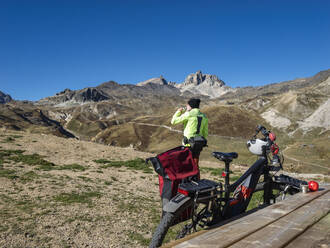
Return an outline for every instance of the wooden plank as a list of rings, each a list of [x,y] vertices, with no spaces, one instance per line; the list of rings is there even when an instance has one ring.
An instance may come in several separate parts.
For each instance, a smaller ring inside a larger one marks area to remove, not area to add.
[[[284,247],[292,241],[298,237],[306,230],[317,222],[329,213],[330,209],[330,192],[316,199],[284,217],[274,222],[262,229],[252,234],[240,241],[229,247],[232,248],[238,248],[245,247],[243,248],[268,247],[277,248]]]
[[[182,243],[180,240],[173,243],[168,244],[167,247],[175,247],[179,248],[184,247],[227,247],[236,242],[248,236],[270,224],[294,211],[302,206],[327,193],[330,189],[326,188],[317,192],[305,194],[298,194],[293,196],[289,199],[275,204],[260,210],[252,214],[236,220],[220,227],[209,230],[196,237],[192,238],[189,235]]]
[[[298,237],[286,246],[286,248],[308,247],[317,247],[330,248],[330,214],[328,214],[318,222],[308,229]]]
[[[204,230],[206,229],[199,231],[186,236],[184,238],[176,240],[173,241],[161,246],[161,248],[168,248],[177,247],[177,245],[183,243],[183,242],[194,238],[201,235],[202,234],[207,232],[209,230]]]

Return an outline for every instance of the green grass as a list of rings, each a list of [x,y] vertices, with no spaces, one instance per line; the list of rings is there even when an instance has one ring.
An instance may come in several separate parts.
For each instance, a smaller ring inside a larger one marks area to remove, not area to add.
[[[134,240],[138,242],[140,245],[144,246],[148,246],[150,242],[150,238],[146,238],[141,234],[137,232],[129,231],[128,236],[128,237],[130,240]]]
[[[3,143],[12,143],[16,140],[15,139],[21,138],[24,136],[16,135],[13,135],[9,136],[2,140]]]
[[[220,177],[223,170],[224,169],[218,168],[202,167],[200,168],[201,174],[205,173],[209,173],[214,176],[218,176]]]
[[[26,183],[29,182],[34,181],[34,180],[39,178],[39,175],[37,174],[33,171],[28,171],[30,172],[27,172],[21,176],[19,178],[22,183]]]
[[[97,159],[99,160],[94,160],[94,162],[101,164],[106,164],[112,162],[112,161],[105,159]]]
[[[8,157],[8,159],[14,162],[18,163],[20,162],[24,164],[32,166],[39,165],[39,169],[42,170],[48,171],[52,169],[55,165],[55,164],[50,162],[43,159],[43,157],[38,154],[26,155],[20,153],[15,156],[12,156]]]
[[[16,163],[20,163],[20,162],[24,164],[34,166],[39,165],[39,169],[44,170],[50,170],[56,165],[52,163],[43,159],[43,157],[38,154],[27,155],[23,154],[26,151],[22,150],[0,150],[0,161],[2,161],[2,163],[6,161],[12,161]]]
[[[87,169],[83,166],[78,164],[69,164],[67,165],[63,165],[57,168],[59,170],[65,170],[80,171],[84,171]]]
[[[314,136],[309,136],[290,138],[284,133],[282,133],[277,130],[273,130],[277,135],[277,139],[276,141],[280,148],[280,151],[284,151],[285,156],[284,167],[285,170],[290,170],[291,166],[297,168],[292,172],[307,173],[319,173],[327,175],[330,175],[330,152],[329,139],[327,136],[321,137],[316,132]],[[208,144],[209,146],[204,149],[201,154],[201,160],[218,162],[219,166],[223,168],[225,164],[212,156],[212,151],[231,152],[238,152],[238,158],[233,160],[233,163],[238,164],[251,166],[258,158],[249,151],[246,146],[246,142],[249,138],[228,138],[224,137],[210,136],[208,139]],[[299,162],[290,159],[285,155],[292,157],[297,160],[299,160]],[[314,164],[318,164],[328,168],[323,168]],[[291,148],[286,149],[287,145]]]
[[[230,183],[233,183],[238,180],[241,176],[242,175],[237,175],[231,174],[230,177]]]
[[[219,180],[222,179],[224,180],[224,177],[222,177],[222,172],[225,170],[222,168],[216,168],[204,167],[200,167],[201,174],[203,175],[203,173],[209,173],[213,176],[216,176]],[[241,174],[238,175],[233,173],[233,171],[230,171],[230,182],[232,183],[236,181],[241,175]]]
[[[330,153],[329,138],[306,138],[302,139],[297,139],[295,143],[293,144],[284,152],[285,156],[284,169],[290,169],[290,164],[292,168],[295,167],[297,172],[302,173],[319,173],[327,175],[330,175]],[[300,161],[298,162],[290,159],[287,156],[291,157]]]
[[[253,193],[252,197],[248,206],[247,210],[249,210],[253,209],[257,207],[261,204],[263,203],[263,191],[261,191]]]
[[[212,152],[216,151],[221,152],[238,152],[238,158],[233,160],[233,163],[238,164],[244,164],[251,165],[256,161],[257,157],[249,152],[246,146],[246,143],[248,139],[244,138],[228,138],[224,137],[210,136],[208,139],[208,146],[201,153],[200,159],[203,160],[215,162],[219,162],[218,163],[221,168],[225,166],[224,162],[220,161],[212,156]]]
[[[153,170],[151,169],[149,165],[146,164],[144,159],[140,158],[137,158],[137,159],[125,161],[113,161],[104,159],[94,160],[94,162],[101,164],[100,168],[104,169],[109,168],[118,168],[125,167],[131,170],[137,170],[142,171],[145,173],[152,173]]]
[[[83,176],[78,176],[78,178],[79,178],[86,182],[92,182],[94,181],[90,178]]]
[[[20,210],[22,211],[30,214],[33,213],[33,209],[36,207],[36,203],[35,205],[31,200],[21,200],[16,203],[16,207]]]
[[[71,223],[75,221],[89,222],[93,222],[94,220],[94,218],[90,216],[86,215],[88,216],[84,215],[80,215],[82,216],[77,216],[70,218],[66,220],[67,223]]]
[[[92,202],[91,198],[96,198],[94,197],[100,198],[102,194],[99,192],[87,192],[77,193],[74,192],[70,193],[62,193],[54,197],[54,201],[59,202],[60,202],[65,205],[76,204],[74,203],[88,204],[92,204]]]
[[[261,204],[263,204],[263,196],[264,192],[263,191],[259,191],[254,193],[253,193],[252,197],[248,206],[247,210],[249,210],[253,209],[257,207]],[[273,190],[273,195],[276,195],[280,192],[277,190]]]
[[[12,137],[8,137],[1,142],[5,143],[12,143],[16,140]]]
[[[0,152],[0,159],[4,160],[5,159],[11,156],[16,155],[20,155],[26,151],[22,150],[5,150],[1,149]]]
[[[16,163],[22,163],[26,165],[35,166],[37,166],[37,170],[49,171],[54,170],[64,170],[81,171],[85,171],[86,167],[83,166],[78,164],[71,164],[58,166],[53,163],[46,160],[41,155],[34,153],[36,154],[25,155],[23,150],[0,150],[0,169],[4,162],[8,161],[12,161]]]
[[[0,198],[2,202],[3,201],[5,203],[9,203],[13,201],[13,198],[8,196],[9,195],[4,194],[0,194]]]
[[[12,135],[11,137],[15,139],[22,138],[24,136],[18,135]]]
[[[11,179],[16,179],[20,177],[17,175],[15,170],[6,169],[0,168],[0,177]]]

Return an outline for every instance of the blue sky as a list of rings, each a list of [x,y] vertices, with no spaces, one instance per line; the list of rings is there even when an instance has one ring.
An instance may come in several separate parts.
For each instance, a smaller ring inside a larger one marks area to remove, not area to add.
[[[119,83],[135,83],[162,75],[169,81],[182,82],[187,75],[201,69],[203,73],[215,74],[231,87],[265,84],[314,75],[318,72],[330,68],[330,1],[322,0],[244,0],[240,1],[182,0],[171,1],[149,0],[88,1],[80,0],[0,0],[0,90],[19,100],[35,100],[52,95],[66,88],[79,89],[89,86],[95,86],[106,81],[113,80]]]

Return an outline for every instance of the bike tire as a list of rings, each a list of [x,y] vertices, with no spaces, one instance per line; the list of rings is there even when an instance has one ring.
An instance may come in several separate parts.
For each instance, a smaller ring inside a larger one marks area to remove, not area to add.
[[[172,225],[175,219],[175,217],[174,213],[166,212],[165,212],[162,218],[153,235],[150,243],[149,248],[153,248],[160,247],[168,231],[168,230]]]

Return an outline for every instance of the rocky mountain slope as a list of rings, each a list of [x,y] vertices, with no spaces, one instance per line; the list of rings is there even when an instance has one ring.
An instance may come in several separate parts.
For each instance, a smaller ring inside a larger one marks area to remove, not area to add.
[[[0,104],[2,104],[12,101],[12,100],[11,96],[0,91]]]
[[[262,86],[254,87],[241,87],[243,88],[237,87],[235,92],[230,92],[222,97],[225,99],[230,99],[234,98],[245,99],[250,99],[257,96],[270,96],[285,93],[291,90],[295,91],[301,89],[319,85],[326,81],[330,75],[330,69],[319,72],[312,77],[302,78],[276,83],[266,84]]]
[[[233,88],[225,86],[224,82],[217,77],[199,72],[190,74],[182,84],[171,83],[161,77],[148,80],[137,85],[121,85],[112,81],[107,82],[94,87],[89,87],[79,90],[66,89],[53,96],[42,99],[36,103],[13,102],[1,105],[0,112],[0,124],[8,129],[16,129],[50,133],[66,136],[65,130],[79,139],[93,141],[107,145],[128,146],[145,151],[159,152],[181,143],[181,126],[170,126],[170,120],[172,115],[178,107],[185,105],[188,99],[193,96],[200,97],[202,101],[201,108],[209,118],[210,148],[218,150],[219,140],[229,137],[245,140],[250,136],[257,124],[262,124],[275,131],[289,142],[299,139],[305,140],[309,137],[321,138],[330,134],[329,125],[329,115],[330,69],[319,73],[312,77],[257,87]],[[320,154],[327,153],[320,149]],[[50,120],[45,122],[45,116]]]
[[[290,82],[286,82],[278,84],[264,86],[257,89],[248,89],[249,93],[252,97],[251,97],[245,101],[247,108],[253,108],[271,125],[282,129],[292,134],[299,132],[305,133],[313,130],[317,128],[322,132],[330,130],[327,121],[330,115],[330,109],[327,103],[329,99],[330,85],[330,69],[319,73],[312,77],[303,79],[298,79]],[[242,99],[243,97],[236,96]]]
[[[88,87],[81,90],[71,91],[73,90],[67,89],[53,96],[49,97],[39,100],[37,104],[42,105],[51,105],[66,106],[79,105],[90,102],[96,102],[107,101],[115,102],[122,105],[130,101],[134,101],[135,99],[152,98],[162,98],[180,96],[180,91],[174,87],[166,84],[146,83],[140,86],[127,84],[121,85],[113,81],[109,81],[100,85],[96,87]]]
[[[66,89],[53,96],[42,99],[33,105],[37,108],[42,109],[45,114],[57,121],[74,132],[78,132],[79,136],[89,139],[94,138],[100,132],[116,123],[123,124],[142,116],[149,115],[165,116],[169,119],[172,112],[179,106],[184,105],[188,98],[194,95],[202,98],[203,106],[218,106],[220,110],[223,106],[234,105],[250,116],[251,112],[255,112],[272,126],[291,133],[301,130],[305,133],[317,127],[324,131],[328,131],[327,118],[329,114],[327,101],[330,90],[329,82],[330,70],[319,72],[313,77],[299,79],[257,87],[232,88],[225,86],[224,82],[214,75],[204,74],[200,71],[189,75],[182,84],[169,83],[163,77],[155,78],[142,82],[137,85],[121,85],[111,81],[107,82],[95,87],[90,87],[80,90],[74,90]],[[214,115],[221,115],[221,110]],[[151,121],[157,122],[158,117]],[[10,99],[6,94],[6,101]]]
[[[76,137],[71,133],[65,129],[63,127],[60,122],[54,120],[45,115],[43,111],[30,103],[20,102],[10,102],[12,103],[4,104],[0,105],[0,127],[6,130],[23,130],[32,132],[45,133],[51,134],[62,137],[71,138]]]

